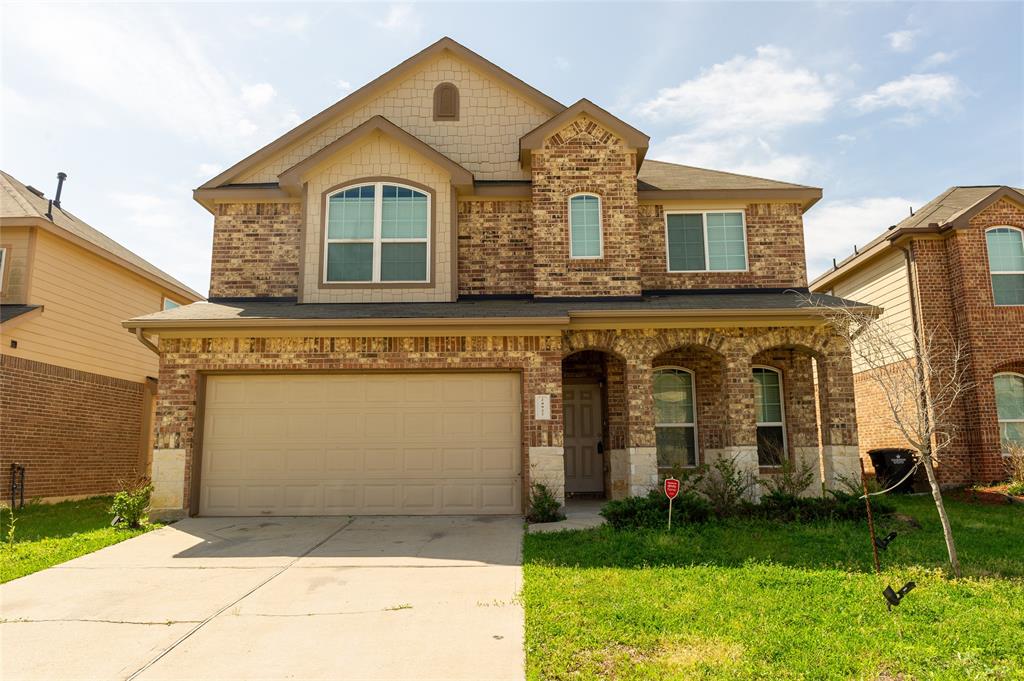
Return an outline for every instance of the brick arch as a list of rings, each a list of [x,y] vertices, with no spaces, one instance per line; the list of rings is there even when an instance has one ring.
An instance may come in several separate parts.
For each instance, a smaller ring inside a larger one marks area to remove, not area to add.
[[[1015,373],[1024,374],[1024,357],[1018,357],[1018,358],[1007,360],[993,366],[992,371],[993,376],[999,373]]]
[[[724,360],[734,340],[709,329],[672,329],[660,331],[653,340],[654,352],[652,359],[662,354],[686,347],[697,347],[709,350],[720,358]]]
[[[594,121],[581,115],[544,140],[544,147],[556,148],[574,141],[583,136],[591,138],[594,144],[602,146],[620,146],[624,144],[621,138]]]
[[[764,351],[779,347],[798,349],[809,354],[818,359],[823,359],[836,352],[847,353],[848,351],[839,338],[826,330],[817,328],[813,329],[794,327],[784,327],[771,330],[766,333],[746,338],[744,345],[746,353],[751,357]]]

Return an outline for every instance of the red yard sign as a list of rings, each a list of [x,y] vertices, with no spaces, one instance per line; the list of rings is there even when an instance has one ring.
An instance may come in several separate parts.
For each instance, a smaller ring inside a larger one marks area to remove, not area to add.
[[[671,500],[675,498],[678,494],[680,489],[680,484],[679,480],[672,478],[667,478],[664,482],[664,491],[667,497]]]

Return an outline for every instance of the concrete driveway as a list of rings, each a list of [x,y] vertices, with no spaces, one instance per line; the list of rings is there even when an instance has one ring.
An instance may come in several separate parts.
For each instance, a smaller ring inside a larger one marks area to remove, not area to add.
[[[4,679],[105,679],[523,679],[523,612],[517,598],[521,585],[521,519],[506,517],[362,517],[354,518],[193,518],[0,586],[0,675]]]

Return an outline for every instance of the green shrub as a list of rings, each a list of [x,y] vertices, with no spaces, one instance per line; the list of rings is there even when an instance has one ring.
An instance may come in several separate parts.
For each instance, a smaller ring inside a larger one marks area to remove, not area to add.
[[[855,521],[866,519],[865,501],[857,496],[841,492],[834,492],[828,497],[801,497],[775,492],[763,496],[760,505],[754,507],[753,515],[784,522],[804,522],[820,520],[844,520]],[[896,510],[888,501],[872,496],[872,510],[874,515],[880,516],[890,515]]]
[[[141,479],[127,486],[122,485],[123,489],[114,496],[110,510],[114,517],[112,525],[134,529],[141,528],[149,507],[150,499],[153,488],[148,479]]]
[[[530,509],[527,517],[528,521],[534,523],[554,522],[566,518],[561,511],[561,504],[548,487],[541,483],[532,483],[530,499]]]
[[[812,486],[816,476],[814,468],[808,463],[798,464],[786,458],[781,458],[782,462],[778,472],[769,476],[761,482],[768,492],[798,497]]]
[[[728,516],[739,512],[740,508],[751,501],[752,491],[758,483],[755,476],[739,467],[735,458],[723,458],[718,459],[706,467],[699,486],[699,491],[707,500],[717,516]]]
[[[610,501],[602,507],[600,514],[614,530],[667,527],[669,503],[668,498],[659,490],[652,490],[645,496],[628,497],[624,499]],[[705,500],[691,493],[678,495],[672,502],[672,514],[673,526],[691,523],[703,523],[710,519],[712,515],[710,506]]]
[[[1007,491],[1010,495],[1017,496],[1024,496],[1024,481],[1017,482],[1013,482],[1008,486]]]

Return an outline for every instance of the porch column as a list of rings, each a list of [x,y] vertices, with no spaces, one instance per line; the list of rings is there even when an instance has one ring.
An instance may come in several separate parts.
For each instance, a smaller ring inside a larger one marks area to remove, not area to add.
[[[743,347],[731,348],[726,355],[725,376],[725,386],[728,426],[725,436],[725,446],[721,451],[720,457],[732,459],[740,471],[745,472],[756,480],[759,474],[756,432],[756,419],[751,356]],[[756,486],[751,489],[755,500],[760,498],[760,488]],[[714,463],[713,455],[709,452],[709,464]]]
[[[523,508],[528,509],[532,483],[543,483],[561,503],[565,502],[565,474],[563,418],[562,369],[560,346],[557,352],[545,351],[541,363],[528,369],[524,374],[523,425],[528,446],[528,468],[526,492]],[[537,395],[547,395],[550,400],[550,413],[547,419],[539,418],[535,411]]]
[[[825,488],[832,490],[843,488],[842,479],[848,479],[858,484],[861,478],[853,381],[852,360],[848,347],[837,339],[833,345],[818,363],[823,473]]]
[[[658,475],[653,406],[653,382],[651,357],[644,355],[628,357],[625,362],[625,371],[627,414],[627,433],[625,450],[616,450],[611,460],[613,487],[613,497],[644,495],[659,484]],[[617,487],[616,480],[622,481]]]

